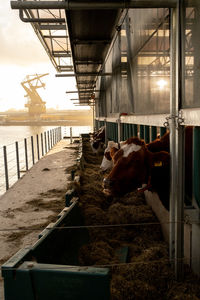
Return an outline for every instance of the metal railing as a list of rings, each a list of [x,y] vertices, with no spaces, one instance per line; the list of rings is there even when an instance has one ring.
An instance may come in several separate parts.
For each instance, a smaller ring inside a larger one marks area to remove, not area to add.
[[[48,153],[51,148],[57,143],[61,140],[62,136],[61,131],[61,127],[58,127],[39,134],[22,139],[10,144],[0,147],[0,194],[2,194],[7,190],[19,179],[41,158]]]

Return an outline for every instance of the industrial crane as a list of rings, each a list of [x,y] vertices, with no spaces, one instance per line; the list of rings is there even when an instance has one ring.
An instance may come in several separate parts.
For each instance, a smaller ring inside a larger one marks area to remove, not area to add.
[[[39,117],[41,114],[46,112],[46,108],[45,103],[47,103],[43,101],[37,91],[38,88],[45,88],[45,83],[42,83],[41,79],[40,78],[45,76],[50,74],[48,73],[45,74],[43,74],[27,75],[25,81],[21,82],[22,87],[23,87],[27,94],[24,96],[28,98],[28,99],[27,103],[25,105],[28,109],[30,117],[35,118]]]

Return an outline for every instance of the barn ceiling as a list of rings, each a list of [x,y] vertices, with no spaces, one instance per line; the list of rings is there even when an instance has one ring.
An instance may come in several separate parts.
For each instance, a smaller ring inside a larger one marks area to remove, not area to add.
[[[107,75],[102,73],[102,65],[105,58],[114,34],[116,31],[116,26],[123,10],[115,8],[103,9],[99,8],[95,9],[95,5],[93,0],[80,0],[75,3],[76,9],[60,9],[64,1],[56,1],[46,0],[36,1],[21,0],[17,1],[11,1],[11,7],[15,9],[19,9],[19,16],[22,21],[31,23],[35,32],[40,40],[58,73],[56,76],[75,76],[77,84],[79,104],[85,105],[94,100],[88,100],[95,89],[95,84],[98,77]],[[108,1],[103,0],[99,6],[104,6]]]

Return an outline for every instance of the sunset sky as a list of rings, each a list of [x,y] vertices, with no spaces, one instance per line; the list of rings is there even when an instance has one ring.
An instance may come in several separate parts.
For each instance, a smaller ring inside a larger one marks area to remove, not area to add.
[[[26,102],[25,93],[20,83],[24,80],[27,75],[49,73],[49,75],[44,77],[42,81],[46,84],[45,90],[41,88],[38,91],[43,100],[46,101],[47,108],[72,109],[81,109],[79,107],[74,106],[70,100],[70,98],[76,98],[77,94],[66,94],[66,90],[75,90],[75,78],[55,78],[56,71],[50,61],[44,49],[33,30],[30,24],[24,23],[19,19],[18,11],[10,9],[10,0],[0,0],[0,79],[0,111],[4,111],[11,108],[19,109],[23,109]]]

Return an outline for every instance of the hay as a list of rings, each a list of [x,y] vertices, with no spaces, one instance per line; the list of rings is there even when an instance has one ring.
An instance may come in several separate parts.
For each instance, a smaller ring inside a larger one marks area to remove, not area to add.
[[[195,299],[200,299],[200,289],[199,280],[189,271],[186,275],[185,280],[181,283],[177,283],[174,278],[174,273],[169,264],[168,251],[168,246],[163,240],[160,224],[149,206],[145,202],[144,195],[135,191],[128,194],[120,198],[105,196],[102,191],[102,184],[103,176],[100,171],[100,166],[103,156],[92,153],[89,140],[83,143],[84,159],[84,169],[81,175],[81,184],[77,191],[80,200],[79,203],[85,224],[88,225],[111,225],[98,228],[88,228],[90,242],[79,249],[79,261],[81,265],[110,265],[111,274],[112,278],[110,287],[112,300],[167,299]],[[120,259],[116,253],[121,247],[128,247],[127,264],[120,264]]]

